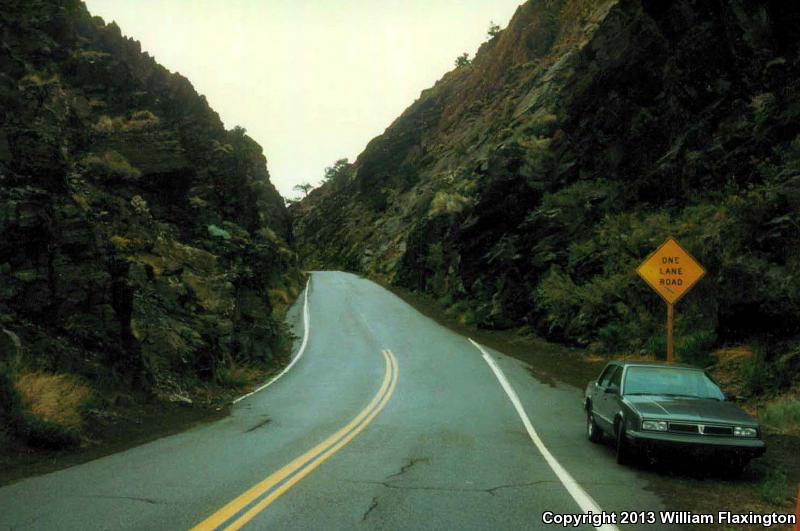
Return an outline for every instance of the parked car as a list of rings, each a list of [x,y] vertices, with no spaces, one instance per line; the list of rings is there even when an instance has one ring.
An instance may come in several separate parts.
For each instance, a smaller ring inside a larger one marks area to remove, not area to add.
[[[585,392],[586,430],[590,441],[600,444],[605,433],[615,438],[617,461],[624,465],[642,454],[686,448],[691,452],[727,458],[733,467],[740,468],[751,459],[765,453],[765,446],[758,423],[725,397],[724,393],[703,370],[688,366],[650,362],[622,362],[615,361],[607,364],[597,380],[589,383]]]

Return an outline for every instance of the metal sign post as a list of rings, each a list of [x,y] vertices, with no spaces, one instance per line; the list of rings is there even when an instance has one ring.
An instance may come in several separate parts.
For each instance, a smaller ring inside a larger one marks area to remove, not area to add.
[[[671,364],[674,360],[673,331],[674,314],[673,310],[674,306],[672,303],[667,303],[667,362]]]
[[[674,344],[673,337],[674,315],[674,304],[684,295],[705,275],[705,271],[699,263],[671,237],[646,259],[637,269],[638,274],[660,295],[667,305],[667,361],[671,364],[674,360]]]

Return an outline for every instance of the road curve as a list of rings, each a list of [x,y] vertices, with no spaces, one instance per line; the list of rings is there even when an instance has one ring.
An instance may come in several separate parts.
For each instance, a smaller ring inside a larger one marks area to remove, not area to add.
[[[350,274],[335,272],[314,272],[307,293],[289,313],[298,336],[304,336],[302,313],[307,298],[310,325],[303,357],[275,383],[236,404],[228,418],[78,466],[0,487],[0,529],[135,529],[139,530],[228,529],[560,529],[542,524],[543,512],[578,513],[583,509],[657,511],[663,507],[634,470],[617,466],[609,449],[588,443],[584,436],[579,389],[549,386],[534,379],[523,363],[473,343],[431,321],[382,287]]]

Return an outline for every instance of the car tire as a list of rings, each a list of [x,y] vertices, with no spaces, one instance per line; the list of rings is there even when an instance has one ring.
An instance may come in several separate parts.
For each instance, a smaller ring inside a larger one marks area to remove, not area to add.
[[[599,444],[603,442],[603,433],[601,429],[597,424],[594,419],[593,413],[590,408],[587,411],[587,420],[586,424],[587,436],[592,443]]]
[[[625,433],[625,421],[620,421],[617,428],[616,447],[616,460],[619,465],[631,465],[634,461],[634,450],[628,442]]]

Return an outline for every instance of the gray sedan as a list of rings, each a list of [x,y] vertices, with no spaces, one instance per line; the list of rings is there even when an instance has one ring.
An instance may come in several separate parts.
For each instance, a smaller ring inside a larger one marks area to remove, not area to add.
[[[614,362],[608,363],[597,380],[589,383],[585,392],[586,427],[588,438],[593,442],[600,443],[605,433],[615,438],[618,463],[624,464],[645,453],[678,448],[701,454],[724,455],[737,469],[766,451],[757,422],[734,404],[726,400],[725,395],[703,370],[692,367],[651,362]]]

